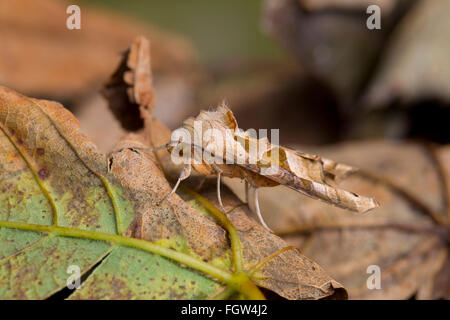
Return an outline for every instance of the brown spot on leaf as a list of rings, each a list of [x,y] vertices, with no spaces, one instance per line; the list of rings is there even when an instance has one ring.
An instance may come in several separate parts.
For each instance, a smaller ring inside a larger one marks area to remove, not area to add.
[[[45,167],[41,168],[38,172],[38,175],[40,179],[44,180],[48,178],[49,176],[49,172],[47,168]]]
[[[37,148],[36,150],[36,154],[40,156],[44,155],[45,153],[44,149],[42,148]]]

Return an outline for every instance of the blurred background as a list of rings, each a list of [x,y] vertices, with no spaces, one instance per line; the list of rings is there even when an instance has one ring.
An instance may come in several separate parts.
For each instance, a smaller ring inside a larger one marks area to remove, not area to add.
[[[183,36],[191,42],[195,48],[202,63],[221,63],[225,61],[248,60],[276,61],[284,58],[285,54],[273,39],[263,33],[260,27],[263,0],[249,0],[244,2],[236,0],[220,1],[198,0],[188,1],[162,1],[152,0],[146,1],[140,0],[129,3],[119,0],[85,0],[84,3],[93,4],[116,11],[120,11],[121,13]]]
[[[81,30],[69,30],[65,27],[67,2],[58,0],[1,0],[0,5],[0,31],[3,37],[0,52],[0,83],[28,95],[58,100],[80,117],[85,131],[106,151],[110,149],[120,133],[120,126],[110,128],[113,119],[99,122],[100,117],[109,117],[98,91],[119,62],[120,56],[137,34],[145,34],[151,41],[157,100],[156,115],[171,128],[175,128],[188,116],[215,105],[225,99],[236,114],[242,128],[279,128],[282,144],[326,144],[352,139],[389,137],[423,139],[445,144],[449,139],[449,65],[450,5],[448,1],[424,0],[358,0],[354,1],[324,0],[249,0],[244,2],[236,0],[151,1],[89,0],[70,2],[81,7]],[[368,4],[377,3],[381,9],[381,30],[369,30],[366,26]]]

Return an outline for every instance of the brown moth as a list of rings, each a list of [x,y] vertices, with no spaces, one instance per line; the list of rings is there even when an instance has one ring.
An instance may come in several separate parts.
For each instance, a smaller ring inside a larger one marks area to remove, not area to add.
[[[246,200],[249,204],[249,194],[254,200],[250,207],[257,215],[262,225],[270,230],[262,218],[259,207],[257,191],[259,187],[270,187],[280,185],[284,185],[301,193],[308,196],[342,208],[362,213],[380,206],[375,199],[357,195],[351,192],[336,188],[327,183],[358,170],[349,166],[324,159],[319,156],[301,153],[291,149],[270,143],[267,138],[258,139],[253,137],[247,132],[240,129],[232,112],[224,103],[212,111],[201,111],[197,117],[191,117],[184,121],[182,127],[174,131],[170,143],[152,150],[166,148],[172,153],[172,161],[183,161],[184,167],[173,189],[163,200],[175,192],[181,181],[189,177],[192,168],[204,176],[217,175],[217,193],[220,206],[224,211],[220,193],[220,180],[221,176],[244,179],[246,184]]]

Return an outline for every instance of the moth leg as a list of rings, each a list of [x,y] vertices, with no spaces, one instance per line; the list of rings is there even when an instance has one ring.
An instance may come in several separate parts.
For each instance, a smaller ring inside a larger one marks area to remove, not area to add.
[[[220,189],[221,176],[222,170],[218,167],[216,165],[212,165],[212,166],[215,170],[217,174],[217,195],[219,204],[221,208],[224,213],[226,212],[223,205],[221,197]]]
[[[191,172],[191,165],[189,164],[185,164],[187,165],[184,165],[183,169],[175,185],[171,191],[159,201],[158,206],[162,204],[165,200],[175,193],[177,189],[179,186],[180,182],[186,179],[190,176]]]
[[[263,218],[261,214],[259,206],[258,193],[258,188],[256,188],[252,187],[251,190],[252,190],[253,206],[254,207],[253,209],[249,206],[250,209],[254,212],[255,212],[259,220],[263,227],[272,233],[274,232],[268,227]]]

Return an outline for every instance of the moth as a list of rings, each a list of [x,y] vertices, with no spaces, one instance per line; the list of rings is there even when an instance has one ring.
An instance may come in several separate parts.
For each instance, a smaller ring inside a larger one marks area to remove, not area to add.
[[[232,112],[223,102],[213,111],[201,111],[197,117],[191,117],[184,121],[182,127],[174,131],[169,142],[165,145],[151,149],[155,151],[165,148],[172,154],[172,161],[182,161],[183,167],[175,185],[171,191],[163,200],[175,193],[181,181],[186,180],[190,176],[192,169],[205,176],[217,176],[217,196],[221,209],[225,212],[220,193],[221,176],[245,180],[246,202],[251,210],[256,214],[260,222],[266,229],[271,230],[264,221],[260,211],[258,199],[258,188],[283,185],[312,198],[324,201],[338,207],[362,213],[380,206],[375,199],[358,195],[354,193],[334,187],[328,183],[356,171],[357,169],[319,156],[303,153],[271,143],[266,137],[259,139],[254,137],[247,131],[240,129]],[[250,203],[250,197],[254,200]]]

